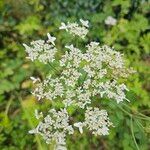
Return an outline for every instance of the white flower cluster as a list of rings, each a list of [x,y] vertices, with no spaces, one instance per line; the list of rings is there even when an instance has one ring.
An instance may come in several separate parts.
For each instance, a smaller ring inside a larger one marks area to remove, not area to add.
[[[46,63],[55,61],[54,60],[55,54],[57,51],[56,46],[55,48],[55,43],[53,42],[57,39],[54,37],[52,37],[48,32],[47,37],[48,35],[48,40],[46,42],[43,40],[39,40],[33,41],[29,44],[32,46],[29,46],[25,44],[22,45],[25,47],[25,51],[28,53],[28,57],[27,58],[31,59],[33,61],[37,59],[41,62]]]
[[[107,127],[112,126],[112,124],[109,120],[108,115],[106,110],[98,110],[100,109],[96,107],[92,108],[93,107],[88,107],[86,111],[85,112],[85,121],[83,122],[79,122],[74,124],[74,126],[79,128],[80,133],[83,133],[83,127],[87,127],[91,132],[92,130],[92,134],[97,135],[108,135],[109,133],[109,128]]]
[[[106,45],[100,46],[98,42],[91,42],[85,46],[84,51],[81,49],[73,45],[73,44],[65,46],[66,52],[57,58],[55,54],[57,50],[54,42],[56,38],[48,34],[48,41],[45,42],[41,40],[37,41],[31,43],[32,47],[30,47],[24,44],[27,52],[31,60],[37,59],[42,62],[48,63],[52,66],[53,64],[50,62],[56,61],[58,65],[59,70],[56,69],[58,72],[47,77],[42,81],[38,78],[31,77],[31,78],[36,86],[32,94],[36,96],[38,100],[43,99],[47,99],[52,101],[59,100],[64,106],[64,108],[57,112],[54,108],[48,112],[51,113],[45,117],[43,122],[40,122],[36,129],[30,131],[30,133],[34,133],[41,134],[46,141],[48,143],[54,140],[57,144],[57,149],[64,149],[66,133],[73,134],[74,129],[69,123],[69,116],[67,112],[67,108],[71,106],[76,106],[80,108],[85,110],[85,120],[82,122],[75,122],[74,126],[79,128],[80,133],[83,133],[83,127],[87,128],[95,135],[107,135],[109,132],[109,128],[112,124],[109,120],[106,110],[99,110],[99,108],[93,107],[93,101],[96,97],[113,99],[118,103],[124,101],[122,100],[127,100],[125,93],[128,89],[124,83],[120,83],[120,78],[126,78],[128,74],[132,73],[132,70],[126,68],[124,62],[122,54],[116,51],[112,48]],[[60,29],[64,29],[73,35],[77,35],[84,38],[88,31],[86,27],[89,27],[88,22],[81,19],[80,21],[82,25],[81,27],[76,23],[67,23],[69,24],[62,23]],[[43,114],[36,111],[35,114],[36,118],[39,119],[43,117]]]
[[[109,128],[107,128],[113,124],[109,121],[108,115],[106,111],[107,110],[99,110],[99,108],[94,108],[91,107],[87,108],[87,109],[85,113],[85,121],[84,123],[86,127],[87,125],[87,129],[88,127],[90,131],[91,130],[94,135],[107,135],[109,134],[108,130],[109,132]]]
[[[74,22],[76,23],[72,23],[68,22],[67,24],[63,23],[60,24],[62,25],[58,28],[61,30],[65,30],[74,36],[76,35],[82,38],[83,39],[84,39],[88,32],[88,29],[87,29],[89,26],[89,22],[86,20],[80,19],[81,25],[81,27],[78,23]]]
[[[62,97],[64,93],[63,88],[64,90],[63,85],[64,84],[60,82],[59,78],[54,78],[56,79],[51,78],[51,76],[48,77],[42,82],[39,81],[35,89],[32,93],[34,95],[38,98],[38,100],[45,98],[50,100],[54,100],[58,96]]]
[[[116,25],[117,21],[116,19],[111,16],[108,16],[105,20],[105,24],[108,25],[112,26]]]
[[[67,111],[65,110],[67,109],[62,109],[59,111],[54,110],[56,109],[51,109],[48,114],[43,120],[44,121],[40,121],[38,125],[35,129],[29,131],[30,134],[39,134],[45,139],[46,143],[55,142],[56,142],[56,149],[60,149],[60,147],[64,147],[66,144],[65,138],[67,133],[69,134],[73,134],[74,132],[73,126],[69,125],[69,116]],[[40,117],[44,117],[43,116],[43,115],[41,116],[41,112],[39,115],[38,114],[37,115],[37,111],[35,115],[37,116],[38,115],[37,119],[40,119],[39,116],[40,115]]]
[[[122,57],[120,53],[105,45],[101,47],[98,42],[92,42],[87,45],[87,49],[85,53],[83,53],[77,48],[72,45],[65,47],[71,51],[65,53],[60,60],[60,65],[63,69],[61,73],[59,78],[57,77],[53,78],[52,76],[47,77],[43,82],[39,82],[36,87],[33,93],[39,100],[43,98],[50,99],[48,100],[53,100],[57,98],[61,98],[65,106],[69,106],[73,104],[78,106],[83,109],[87,104],[90,104],[92,100],[91,100],[94,96],[99,95],[102,97],[107,97],[111,99],[115,99],[118,103],[126,99],[125,94],[125,90],[128,90],[124,84],[117,83],[117,78],[120,76],[114,76],[117,75],[113,73],[113,71],[117,72],[119,70],[124,68],[124,63]],[[83,78],[82,83],[79,81]]]

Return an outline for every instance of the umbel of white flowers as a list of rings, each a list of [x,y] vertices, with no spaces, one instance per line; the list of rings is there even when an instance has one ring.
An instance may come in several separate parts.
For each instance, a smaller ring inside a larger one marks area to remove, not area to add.
[[[124,83],[120,83],[120,78],[127,78],[128,74],[133,73],[132,69],[127,69],[124,64],[123,55],[112,48],[106,45],[100,46],[99,42],[92,41],[84,47],[84,51],[80,48],[73,45],[73,44],[65,46],[65,53],[63,54],[56,48],[55,43],[56,38],[52,36],[48,33],[48,40],[39,40],[31,42],[30,46],[23,44],[27,53],[28,53],[28,58],[32,60],[32,61],[37,60],[46,64],[49,64],[54,70],[56,74],[52,74],[48,76],[42,81],[39,78],[31,77],[31,79],[36,86],[32,94],[38,98],[38,100],[45,99],[55,102],[56,99],[63,103],[64,107],[59,110],[51,109],[46,117],[43,116],[42,112],[40,113],[35,109],[35,115],[37,119],[40,119],[39,123],[35,129],[28,132],[34,134],[40,134],[46,141],[47,144],[53,141],[57,144],[55,149],[60,150],[66,150],[66,143],[65,139],[67,134],[73,134],[74,130],[73,126],[78,128],[81,134],[84,130],[85,127],[95,135],[109,135],[109,126],[112,126],[112,124],[109,120],[108,115],[106,110],[101,110],[96,107],[92,107],[93,105],[92,101],[95,97],[104,98],[108,98],[114,100],[118,103],[128,99],[126,98],[125,91],[129,91]],[[84,20],[80,19],[80,25],[77,23],[61,23],[60,30],[66,30],[70,34],[77,37],[84,39],[87,35],[89,26],[89,22]],[[81,109],[85,110],[85,119],[81,122],[76,122],[70,125],[70,117],[66,109],[71,106],[76,106]],[[54,69],[53,63],[54,61],[58,63],[58,67]],[[62,54],[58,59],[57,53]]]

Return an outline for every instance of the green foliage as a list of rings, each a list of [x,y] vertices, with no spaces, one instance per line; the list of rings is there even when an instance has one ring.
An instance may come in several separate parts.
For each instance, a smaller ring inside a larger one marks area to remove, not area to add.
[[[33,149],[45,150],[52,149],[52,145],[46,145],[40,137],[29,135],[28,131],[36,125],[36,121],[33,116],[35,107],[43,110],[47,109],[54,104],[44,103],[39,103],[30,95],[31,87],[30,76],[39,76],[43,78],[51,68],[43,66],[42,64],[37,62],[34,64],[25,59],[26,55],[22,46],[22,43],[28,43],[32,39],[37,39],[45,36],[47,32],[57,33],[57,45],[59,45],[59,49],[61,49],[66,41],[71,43],[72,38],[69,37],[58,31],[57,29],[61,21],[68,21],[77,20],[80,18],[88,19],[91,23],[91,32],[88,36],[88,40],[94,37],[94,40],[113,46],[118,50],[125,54],[127,66],[132,66],[137,71],[127,82],[130,91],[127,95],[130,103],[119,105],[109,100],[96,100],[96,104],[103,108],[109,107],[108,108],[111,119],[115,127],[111,129],[109,137],[93,137],[88,131],[86,134],[80,135],[77,130],[73,136],[67,138],[68,148],[70,150],[78,149],[81,150],[87,149],[124,150],[133,150],[137,149],[144,150],[148,150],[150,142],[150,53],[149,10],[150,2],[147,0],[93,0],[82,0],[78,1],[74,0],[53,0],[49,1],[45,0],[17,0],[2,0],[0,3],[0,149],[5,150],[16,150]],[[108,15],[117,18],[117,25],[112,27],[105,26],[104,21]],[[69,112],[80,117],[80,112],[76,112],[74,108],[70,108]],[[100,101],[101,105],[97,102]]]
[[[16,28],[19,32],[19,33],[23,35],[24,34],[28,34],[32,35],[33,33],[33,31],[38,30],[40,30],[40,21],[38,17],[39,16],[30,16],[25,19],[27,20],[25,20],[16,26]]]

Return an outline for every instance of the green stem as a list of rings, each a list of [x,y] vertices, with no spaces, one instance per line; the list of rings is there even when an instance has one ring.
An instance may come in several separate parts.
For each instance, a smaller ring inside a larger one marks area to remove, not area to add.
[[[140,150],[135,138],[133,127],[133,122],[132,115],[130,119],[131,132],[134,142],[136,146],[137,150]]]
[[[58,71],[53,65],[49,63],[48,65],[55,71],[58,72]]]
[[[87,72],[84,77],[82,83],[81,81],[81,86],[79,83],[79,85],[77,85],[82,87],[87,76]]]
[[[7,104],[5,111],[5,115],[7,116],[10,106],[12,102],[12,98],[11,97]]]
[[[135,120],[136,123],[142,131],[144,130],[144,126],[137,120]]]
[[[83,82],[83,84],[88,74],[86,73],[84,77]]]
[[[124,112],[129,116],[134,116],[136,118],[144,120],[150,121],[149,118],[144,117],[135,115],[135,114],[130,113],[121,107],[119,105],[118,108],[122,110]]]
[[[133,115],[121,107],[119,106],[118,105],[119,109],[120,109],[125,113],[131,117]]]
[[[131,111],[137,113],[135,114],[140,116],[136,116],[145,120],[146,120],[150,121],[150,117],[147,116],[141,113],[134,110],[134,111],[127,105],[123,103],[121,103],[125,106]]]

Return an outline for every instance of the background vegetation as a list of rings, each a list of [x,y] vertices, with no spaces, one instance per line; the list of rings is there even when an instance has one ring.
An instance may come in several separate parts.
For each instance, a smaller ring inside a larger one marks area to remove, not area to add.
[[[130,103],[126,102],[125,104],[116,105],[113,101],[102,101],[102,106],[108,110],[112,121],[116,127],[111,129],[110,135],[105,137],[94,137],[88,132],[82,135],[77,132],[72,136],[67,138],[68,148],[70,150],[137,150],[146,150],[150,149],[150,23],[150,1],[146,0],[78,0],[20,0],[1,0],[0,3],[0,150],[51,150],[51,145],[46,145],[40,137],[36,137],[28,134],[28,131],[35,126],[37,122],[34,118],[34,109],[39,108],[45,110],[50,104],[43,102],[38,103],[32,95],[30,94],[32,87],[31,81],[29,79],[30,76],[40,76],[42,77],[51,69],[39,63],[33,63],[25,59],[26,55],[23,48],[22,43],[28,43],[32,40],[46,37],[46,33],[50,32],[55,35],[58,39],[59,48],[61,48],[66,41],[72,41],[57,30],[61,21],[66,21],[71,20],[75,21],[81,18],[88,19],[91,23],[91,31],[88,38],[113,46],[118,50],[124,53],[127,61],[127,65],[132,67],[137,71],[126,83],[131,91],[127,95],[130,100]],[[117,25],[112,27],[105,26],[104,21],[109,16],[114,16],[117,20]]]

